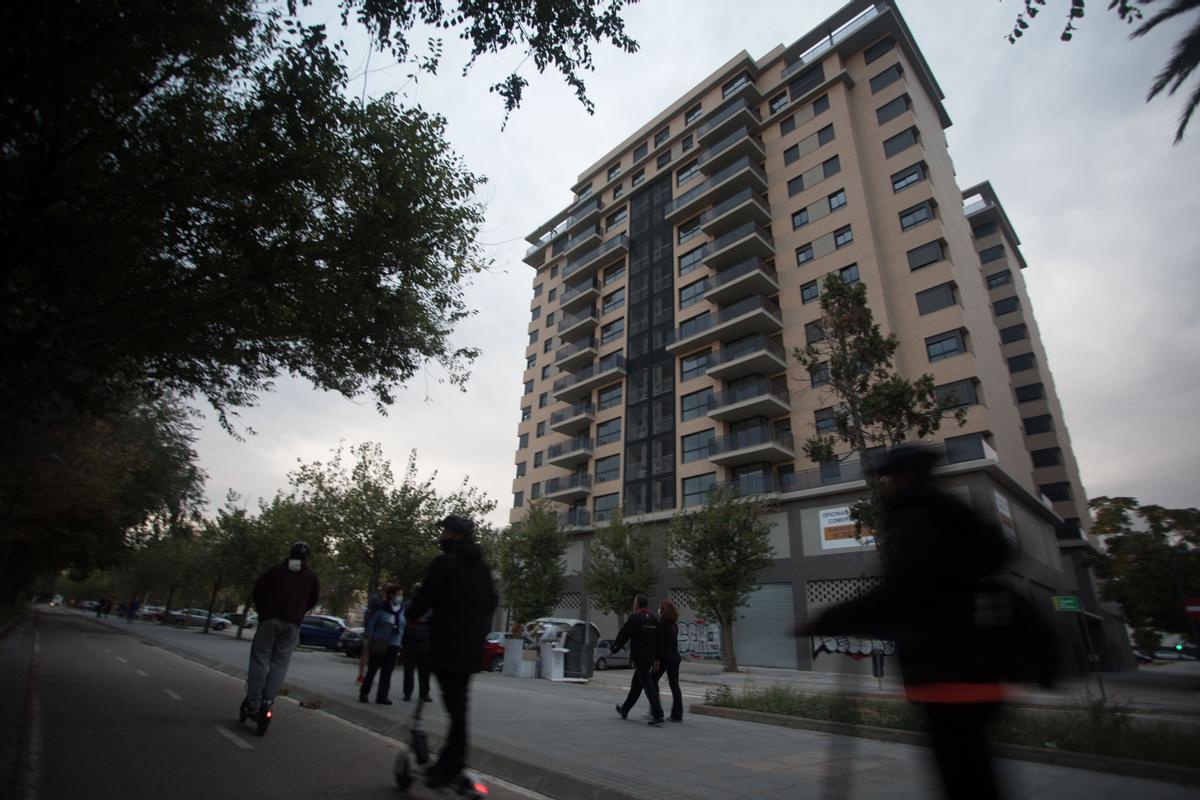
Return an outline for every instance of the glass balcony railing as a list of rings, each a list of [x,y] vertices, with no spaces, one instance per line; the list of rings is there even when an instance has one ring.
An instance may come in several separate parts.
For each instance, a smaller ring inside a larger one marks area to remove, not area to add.
[[[751,129],[747,127],[742,127],[706,148],[697,161],[697,165],[701,167],[738,142],[753,136]],[[761,150],[762,145],[756,136],[754,140]]]
[[[752,188],[748,187],[738,192],[702,214],[700,218],[700,225],[704,226],[742,204],[758,197],[758,193]]]
[[[711,395],[707,402],[707,407],[710,412],[745,401],[766,396],[772,397],[781,401],[786,405],[789,401],[789,393],[784,383],[763,378],[746,383],[733,389]]]
[[[575,508],[559,514],[557,520],[560,527],[567,528],[590,527],[590,515],[587,509],[579,508]]]
[[[872,5],[861,12],[849,21],[833,31],[830,35],[824,38],[800,55],[797,61],[785,68],[781,75],[781,79],[785,80],[805,66],[813,63],[821,56],[879,14],[876,6]]]
[[[712,283],[713,288],[722,286],[741,277],[758,271],[767,276],[777,283],[778,279],[776,271],[760,258],[755,257],[743,261],[719,271],[713,276]]]
[[[722,250],[731,244],[756,232],[764,239],[773,245],[773,241],[770,232],[755,222],[747,222],[737,227],[731,231],[719,237],[710,243],[709,253],[714,254]]]
[[[587,320],[598,320],[598,311],[594,306],[574,315],[566,317],[559,321],[557,326],[557,330],[560,334]]]
[[[593,449],[593,440],[587,437],[581,437],[550,446],[547,450],[547,459],[550,460],[578,453],[591,453]]]
[[[748,313],[761,309],[777,317],[781,314],[778,302],[759,295],[753,295],[723,308],[715,315],[709,313],[683,323],[667,339],[666,344],[682,341]]]
[[[664,215],[668,216],[685,207],[725,181],[733,175],[745,169],[749,169],[759,176],[764,182],[767,180],[766,173],[748,157],[743,157],[716,173],[711,177],[673,200],[664,207]]]
[[[588,349],[595,350],[598,346],[598,340],[594,337],[587,337],[587,338],[567,345],[561,348],[556,352],[555,361],[556,364],[570,359],[577,354]]]
[[[744,110],[749,110],[755,119],[762,119],[755,103],[745,98],[741,98],[723,109],[717,111],[697,128],[697,138],[702,137],[736,114]]]
[[[591,292],[600,290],[599,280],[593,279],[575,286],[567,287],[560,296],[560,305],[568,305],[574,300]]]
[[[544,493],[548,495],[571,491],[589,490],[592,483],[591,475],[587,473],[580,473],[569,476],[552,478],[546,481],[544,485]]]
[[[625,358],[620,354],[612,354],[603,358],[596,363],[574,374],[555,381],[553,385],[553,392],[558,393],[571,387],[589,380],[598,375],[616,369],[625,369]]]
[[[568,262],[562,273],[564,279],[584,269],[605,255],[618,248],[629,249],[629,240],[627,234],[619,234],[574,260]]]
[[[786,353],[784,347],[779,343],[762,335],[758,335],[732,346],[719,349],[710,357],[710,368],[734,361],[750,354],[764,351],[776,356],[780,359],[786,361]]]
[[[710,445],[709,452],[710,457],[733,452],[744,449],[764,445],[777,445],[789,450],[794,449],[794,442],[792,434],[788,432],[776,432],[769,426],[760,426],[724,436],[715,438]]]
[[[594,414],[594,405],[589,401],[584,401],[573,405],[566,409],[553,412],[550,419],[551,427],[559,424],[566,420],[573,419],[577,417],[590,416]]]

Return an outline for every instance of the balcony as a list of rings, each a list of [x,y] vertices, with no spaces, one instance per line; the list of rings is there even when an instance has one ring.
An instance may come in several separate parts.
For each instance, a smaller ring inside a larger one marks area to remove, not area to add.
[[[737,225],[749,222],[755,222],[763,226],[770,226],[771,214],[769,207],[753,189],[747,187],[702,214],[700,218],[701,229],[710,236],[715,236]]]
[[[572,311],[598,299],[600,295],[600,283],[598,279],[594,278],[583,283],[572,286],[565,287],[560,296],[560,309],[564,314]]]
[[[585,251],[587,247],[596,245],[601,241],[602,233],[601,228],[596,225],[568,240],[559,255],[568,259],[572,256]]]
[[[747,157],[756,163],[764,161],[766,157],[764,145],[751,128],[742,127],[708,147],[698,160],[698,166],[703,174],[711,175],[740,158]]]
[[[792,433],[774,432],[770,426],[761,426],[714,439],[710,447],[709,460],[716,464],[734,466],[750,463],[791,461],[796,459]]]
[[[822,464],[817,468],[779,477],[779,492],[790,492],[817,489],[832,485],[864,480],[861,461],[855,460],[839,461],[835,460]],[[944,466],[978,460],[989,460],[998,463],[999,459],[994,450],[978,435],[969,435],[960,438],[952,437],[951,441],[933,447],[938,457],[936,466]]]
[[[572,276],[588,276],[625,257],[629,251],[629,240],[627,234],[618,234],[601,245],[568,263],[562,271],[562,276],[564,280]]]
[[[565,409],[553,412],[550,419],[550,429],[555,432],[573,436],[587,430],[595,419],[595,410],[593,404],[589,401],[584,401],[573,405]]]
[[[626,375],[625,358],[619,354],[612,354],[601,359],[593,365],[572,375],[555,381],[553,388],[554,396],[560,401],[573,403],[589,396],[594,389],[616,378]]]
[[[559,527],[566,530],[575,529],[586,529],[591,527],[589,511],[584,508],[573,508],[558,515],[557,520]]]
[[[535,268],[541,267],[545,263],[546,251],[549,240],[544,239],[528,248],[522,260],[528,265]]]
[[[711,490],[719,492],[729,490],[735,497],[748,497],[781,492],[784,480],[789,476],[777,476],[773,473],[764,472],[744,475],[727,482],[714,483]]]
[[[568,477],[552,478],[545,482],[543,489],[545,499],[563,502],[570,502],[587,496],[591,489],[591,475],[587,473],[577,473]]]
[[[697,142],[702,146],[707,147],[720,140],[731,131],[739,127],[746,128],[752,131],[757,131],[762,119],[757,108],[759,100],[753,101],[749,98],[743,97],[712,113],[697,129]]]
[[[704,259],[705,264],[715,270],[719,271],[726,267],[744,262],[749,259],[773,259],[775,254],[774,244],[770,232],[755,222],[747,222],[709,243],[708,253]]]
[[[749,187],[760,193],[767,190],[767,175],[755,162],[748,158],[743,158],[726,167],[703,182],[674,199],[664,207],[664,215],[667,221],[674,223],[691,216],[706,206],[719,202],[729,195]]]
[[[786,370],[788,365],[786,352],[781,344],[763,335],[759,335],[741,342],[719,349],[711,356],[707,373],[711,377],[721,380],[732,380],[752,374],[771,374]]]
[[[591,363],[598,354],[598,342],[596,337],[590,336],[576,342],[572,342],[556,351],[555,364],[559,369],[568,371],[573,370],[583,365]]]
[[[590,332],[598,322],[598,312],[595,306],[571,316],[565,317],[557,323],[557,333],[560,338],[566,339],[585,330]]]
[[[546,463],[553,466],[572,468],[576,465],[588,461],[591,457],[593,449],[593,441],[587,437],[580,437],[563,443],[552,445],[546,450]]]
[[[604,206],[599,197],[586,199],[577,205],[573,210],[564,227],[568,233],[574,233],[584,225],[588,223],[598,223]]]
[[[760,295],[769,295],[779,293],[778,277],[774,269],[756,255],[748,259],[719,271],[710,279],[710,283],[705,295],[705,299],[715,303],[727,303],[733,299],[755,294]]]
[[[873,5],[866,8],[850,20],[821,39],[798,57],[796,61],[783,70],[780,80],[785,80],[803,68],[818,61],[827,52],[862,27],[868,22],[879,14],[879,9]]]
[[[736,339],[754,333],[773,333],[782,330],[782,318],[778,303],[758,295],[745,298],[703,319],[686,322],[675,331],[671,341],[666,344],[668,352],[677,353],[715,341]]]
[[[709,417],[717,420],[732,421],[758,416],[772,418],[787,414],[790,410],[790,396],[785,383],[764,378],[733,389],[710,396],[707,406]]]

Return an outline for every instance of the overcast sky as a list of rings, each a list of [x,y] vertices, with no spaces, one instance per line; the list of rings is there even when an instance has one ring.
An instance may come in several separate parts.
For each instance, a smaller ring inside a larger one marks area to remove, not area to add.
[[[1200,115],[1183,145],[1171,146],[1182,96],[1143,103],[1145,92],[1179,34],[1179,23],[1138,42],[1126,41],[1128,29],[1097,2],[1070,45],[1058,41],[1068,0],[1054,0],[1016,47],[1003,39],[1022,4],[1016,0],[902,0],[900,8],[943,90],[953,123],[947,133],[960,187],[990,179],[1022,241],[1026,278],[1088,496],[1120,494],[1167,506],[1199,506],[1200,401],[1200,235],[1195,180],[1200,174]],[[500,503],[492,521],[504,524],[509,510],[533,270],[522,263],[524,236],[568,204],[579,173],[742,49],[757,58],[802,36],[842,5],[838,0],[736,3],[695,0],[652,0],[627,10],[627,31],[641,46],[636,55],[601,48],[586,82],[597,113],[590,117],[557,75],[538,75],[530,62],[521,71],[530,81],[525,101],[501,133],[502,102],[486,88],[522,60],[519,53],[482,60],[466,79],[459,76],[466,59],[455,40],[448,40],[441,75],[411,83],[380,54],[373,54],[365,91],[374,96],[392,89],[449,119],[449,138],[472,170],[490,179],[479,199],[487,204],[488,224],[481,237],[496,267],[477,278],[467,300],[479,313],[457,331],[456,342],[484,350],[463,393],[445,383],[436,367],[412,381],[385,418],[367,397],[356,402],[286,379],[239,419],[256,433],[239,442],[222,431],[209,413],[197,446],[214,506],[232,489],[252,504],[284,487],[298,460],[324,459],[337,444],[380,441],[399,472],[413,447],[423,476],[437,470],[440,485],[450,491],[465,475]],[[356,92],[361,90],[362,45],[348,37]]]

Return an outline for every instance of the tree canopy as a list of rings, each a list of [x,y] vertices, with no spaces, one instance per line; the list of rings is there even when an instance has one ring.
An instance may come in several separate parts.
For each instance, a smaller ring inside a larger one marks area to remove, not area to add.
[[[645,526],[628,525],[624,520],[622,513],[614,513],[606,524],[597,528],[589,544],[583,572],[583,584],[588,593],[590,606],[621,618],[629,611],[633,598],[638,594],[653,595],[657,588],[660,575],[657,563],[663,554],[661,544],[655,542],[655,531]]]
[[[568,541],[559,525],[555,514],[543,500],[530,502],[525,518],[521,522],[515,523],[503,534],[498,544],[498,567],[503,601],[511,611],[513,622],[522,624],[550,614],[556,606],[566,586],[563,563]]]

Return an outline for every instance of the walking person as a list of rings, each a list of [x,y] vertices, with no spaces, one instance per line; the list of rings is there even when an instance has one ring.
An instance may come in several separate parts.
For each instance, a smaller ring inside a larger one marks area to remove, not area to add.
[[[634,602],[634,612],[626,621],[611,646],[611,652],[615,655],[629,642],[631,662],[634,670],[628,695],[624,703],[616,705],[617,712],[624,720],[636,704],[640,695],[644,692],[650,705],[651,713],[650,726],[661,727],[665,722],[656,684],[651,675],[658,666],[659,652],[659,620],[649,609],[649,599],[644,595],[638,594]]]
[[[432,612],[427,612],[420,619],[409,620],[404,630],[402,642],[403,674],[403,699],[410,702],[414,686],[414,671],[420,700],[427,702],[433,702],[430,693],[430,679],[431,671],[430,656],[429,623]],[[412,593],[414,597],[420,591],[421,583],[414,585]],[[405,606],[406,613],[412,601],[410,600]]]
[[[362,617],[364,629],[363,643],[360,649],[358,664],[358,671],[356,683],[361,685],[363,683],[369,656],[369,650],[366,639],[365,628],[375,611],[379,606],[381,602],[379,595],[376,593],[369,596],[367,604],[364,608]]]
[[[678,723],[683,721],[683,708],[682,695],[679,683],[679,672],[681,657],[678,648],[678,612],[670,600],[663,600],[659,608],[659,636],[658,663],[652,675],[655,693],[658,692],[659,681],[663,674],[667,675],[672,696],[672,705],[669,720]]]
[[[364,634],[365,643],[369,652],[368,668],[359,695],[360,702],[368,702],[372,685],[377,672],[380,678],[376,697],[376,704],[393,705],[389,697],[392,675],[400,649],[405,624],[399,586],[389,585],[385,590],[382,602],[368,621]]]
[[[245,697],[242,706],[243,713],[254,714],[271,706],[286,677],[292,654],[298,641],[299,627],[305,614],[317,605],[320,590],[318,576],[308,565],[310,549],[305,542],[296,542],[291,548],[287,559],[265,571],[256,581],[253,591],[253,601],[259,618],[251,645]]]
[[[128,611],[127,620],[129,623],[133,623],[141,607],[141,600],[135,595],[128,605]]]
[[[472,675],[481,670],[482,650],[498,600],[489,565],[482,559],[482,550],[475,540],[475,527],[472,520],[452,514],[441,521],[442,533],[439,545],[443,552],[430,565],[406,614],[410,621],[422,619],[429,611],[430,655],[432,666],[442,692],[443,702],[450,719],[450,728],[437,762],[426,773],[426,786],[437,787],[449,785],[465,767],[467,744],[467,714],[469,682]]]

